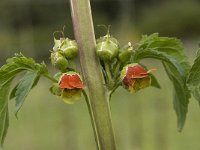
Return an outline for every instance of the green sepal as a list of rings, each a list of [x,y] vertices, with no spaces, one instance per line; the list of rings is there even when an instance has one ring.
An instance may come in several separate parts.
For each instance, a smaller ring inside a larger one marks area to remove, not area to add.
[[[61,97],[64,102],[68,104],[73,104],[78,101],[79,101],[81,97],[82,89],[64,89],[63,91],[62,89],[62,93]]]

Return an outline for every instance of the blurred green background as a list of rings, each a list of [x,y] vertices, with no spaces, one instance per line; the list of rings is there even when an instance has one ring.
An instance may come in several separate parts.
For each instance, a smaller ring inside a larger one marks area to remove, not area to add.
[[[163,89],[159,90],[152,87],[143,90],[135,94],[131,94],[123,89],[119,88],[112,98],[111,105],[112,117],[118,149],[123,150],[200,150],[200,110],[197,102],[192,98],[190,101],[189,110],[186,123],[182,133],[178,133],[176,129],[176,117],[172,103],[172,85],[162,69],[160,62],[148,59],[143,62],[150,68],[157,68],[155,75],[160,82]],[[18,121],[14,116],[14,101],[10,101],[10,125],[5,145],[5,150],[88,150],[92,150],[96,149],[91,125],[85,101],[83,99],[79,102],[73,105],[66,105],[60,99],[50,95],[48,89],[50,84],[47,80],[42,78],[39,83],[38,87],[32,90],[19,114]],[[92,0],[91,4],[93,12],[94,25],[97,38],[105,34],[105,29],[96,25],[102,24],[107,25],[111,24],[111,33],[123,44],[129,41],[136,43],[140,38],[142,34],[150,34],[154,32],[158,32],[163,36],[175,36],[181,39],[186,49],[186,53],[191,63],[194,58],[198,43],[200,39],[200,4],[199,0],[123,0]],[[7,57],[11,57],[16,52],[22,52],[24,55],[33,57],[39,62],[43,60],[49,65],[49,51],[53,45],[53,31],[62,29],[63,25],[67,25],[66,32],[69,37],[73,39],[73,31],[68,0],[0,0],[0,65],[4,64]],[[53,68],[49,68],[54,72]]]

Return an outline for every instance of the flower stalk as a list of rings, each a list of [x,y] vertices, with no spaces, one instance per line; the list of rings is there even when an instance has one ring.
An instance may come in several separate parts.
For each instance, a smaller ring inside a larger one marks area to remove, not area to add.
[[[71,12],[76,40],[78,44],[80,65],[81,71],[86,84],[85,95],[92,122],[93,128],[98,150],[116,150],[114,135],[112,126],[110,109],[109,102],[109,94],[107,88],[105,87],[105,83],[99,60],[96,55],[95,49],[96,45],[92,17],[91,13],[90,0],[70,0]]]

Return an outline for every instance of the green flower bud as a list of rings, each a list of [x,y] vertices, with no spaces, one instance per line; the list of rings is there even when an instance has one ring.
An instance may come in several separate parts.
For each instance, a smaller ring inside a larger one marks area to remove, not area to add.
[[[66,58],[62,56],[63,55],[59,52],[61,51],[55,51],[57,52],[52,52],[51,55],[51,62],[54,67],[62,71],[63,71],[67,68],[68,62]]]
[[[131,57],[131,55],[132,55],[134,51],[133,52],[133,48],[130,42],[128,44],[121,48],[118,58],[119,58],[120,62],[125,63],[129,61]]]
[[[117,40],[115,38],[111,37],[110,36],[109,34],[105,36],[100,38],[100,39],[97,40],[97,44],[96,48],[97,54],[100,58],[101,60],[106,61],[113,61],[115,57],[116,58],[117,57],[119,50],[119,44]]]
[[[68,59],[72,59],[76,57],[78,53],[78,46],[75,40],[71,40],[67,38],[63,40],[61,46],[60,44],[60,48],[63,52],[63,55]]]

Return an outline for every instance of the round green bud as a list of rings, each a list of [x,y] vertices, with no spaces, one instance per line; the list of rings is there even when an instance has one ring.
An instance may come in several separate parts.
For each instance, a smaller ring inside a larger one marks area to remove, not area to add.
[[[96,49],[97,54],[100,58],[101,59],[104,61],[113,61],[115,57],[116,58],[117,57],[119,50],[119,45],[118,41],[114,38],[109,36],[110,35],[105,35],[107,36],[101,37],[101,38],[97,40],[97,44]]]
[[[66,58],[64,57],[63,56],[59,51],[55,51],[57,52],[52,52],[51,55],[51,62],[54,67],[62,71],[63,71],[67,68],[68,62]]]
[[[63,52],[63,55],[68,59],[72,59],[76,57],[78,53],[78,46],[75,40],[71,40],[67,38],[63,40],[61,45],[60,48]]]
[[[132,46],[130,42],[127,44],[123,47],[122,47],[118,56],[118,57],[120,61],[120,62],[125,63],[129,61],[131,57],[131,55],[132,55],[134,51]]]

